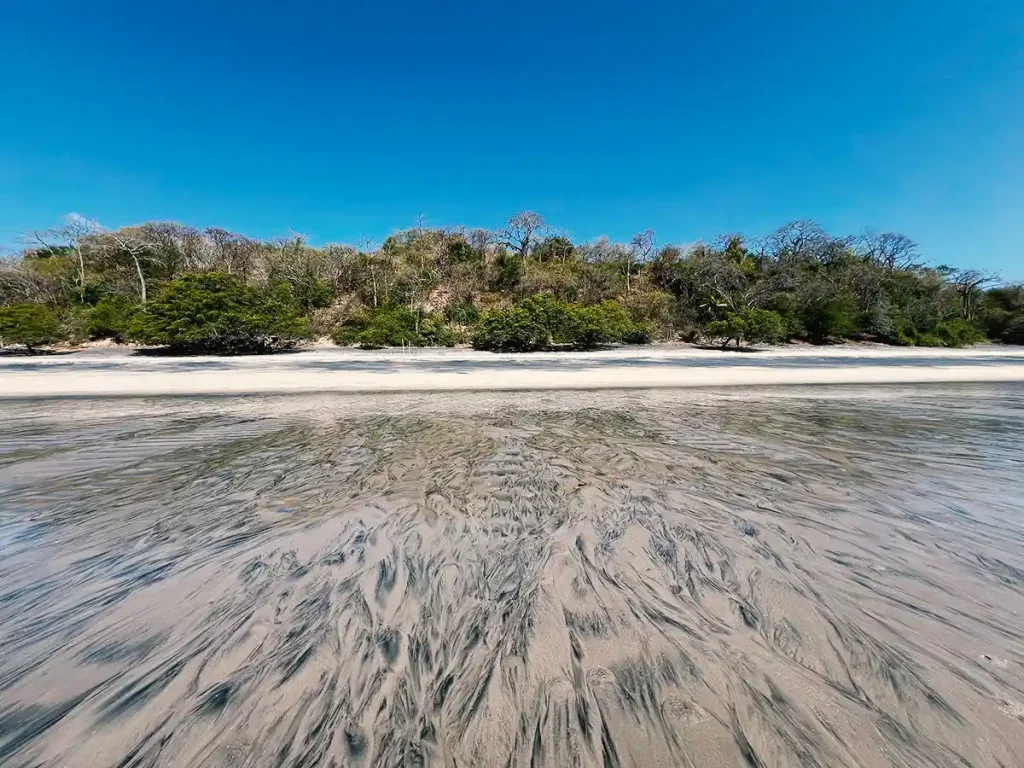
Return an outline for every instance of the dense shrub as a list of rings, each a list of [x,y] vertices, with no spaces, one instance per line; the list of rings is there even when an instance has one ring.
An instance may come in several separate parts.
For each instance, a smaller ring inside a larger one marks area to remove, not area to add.
[[[974,324],[962,319],[954,319],[938,323],[933,328],[921,329],[903,319],[896,323],[894,332],[891,336],[883,337],[886,342],[901,346],[938,347],[959,347],[974,344],[984,340],[984,335]]]
[[[562,344],[571,344],[579,331],[578,324],[579,319],[574,311],[574,305],[559,300],[550,294],[536,294],[518,302],[517,307],[525,311],[533,320],[547,331],[547,343]]]
[[[1009,323],[1001,336],[1001,340],[1005,343],[1019,345],[1024,344],[1024,315],[1020,315]]]
[[[802,325],[808,340],[815,344],[820,344],[850,335],[857,330],[856,318],[857,314],[855,304],[848,296],[833,296],[812,300],[804,305],[801,312]]]
[[[265,353],[290,347],[306,335],[306,324],[292,295],[286,284],[259,291],[224,273],[210,272],[198,274],[186,274],[168,283],[156,298],[135,314],[127,329],[126,338],[143,344],[164,346],[176,352]]]
[[[456,339],[454,333],[445,326],[442,318],[430,313],[419,313],[404,306],[397,306],[353,315],[340,324],[331,335],[336,344],[345,345],[357,344],[364,349],[377,349],[394,346],[428,347],[433,346],[454,346]]]
[[[104,297],[99,300],[96,305],[87,311],[84,321],[84,332],[92,340],[109,338],[119,342],[123,340],[136,310],[135,305],[124,297],[115,295]]]
[[[735,341],[738,347],[743,343],[777,343],[785,337],[785,329],[782,317],[776,311],[760,309],[745,309],[738,313],[730,313],[720,319],[709,322],[706,331],[708,338],[721,341],[724,348],[731,341]]]
[[[38,304],[21,304],[0,308],[0,341],[4,344],[20,344],[25,346],[28,351],[34,351],[37,347],[54,343],[61,339],[60,321],[56,312],[47,306]]]
[[[998,307],[986,309],[981,319],[986,337],[993,339],[1002,339],[1005,333],[1015,321],[1019,317],[1011,311]]]
[[[955,319],[940,323],[936,328],[936,335],[944,346],[951,347],[962,347],[978,343],[985,340],[984,334],[978,329],[976,325],[964,319]]]
[[[334,285],[329,281],[322,278],[317,278],[310,280],[298,281],[294,284],[293,293],[298,304],[307,312],[318,309],[329,307],[334,299]]]
[[[459,301],[451,304],[445,311],[445,316],[447,320],[458,325],[471,325],[479,319],[480,313],[471,302],[463,301]]]
[[[509,309],[491,312],[484,315],[475,328],[472,338],[472,345],[475,349],[502,352],[523,352],[539,350],[550,344],[550,333],[546,327],[540,323],[534,315],[522,307],[513,307]]]
[[[489,282],[491,290],[502,292],[516,292],[520,287],[524,273],[524,260],[518,256],[507,254],[501,254],[491,265]]]
[[[453,240],[448,246],[447,252],[448,256],[452,263],[470,263],[482,261],[482,254],[471,246],[464,240],[459,238]]]
[[[613,342],[647,343],[650,339],[650,329],[634,323],[622,305],[611,300],[592,305],[571,304],[557,299],[549,294],[540,294],[525,299],[512,308],[489,313],[476,325],[472,341],[474,348],[495,351],[532,351],[555,345],[586,349]]]
[[[643,328],[649,337],[672,338],[674,327],[677,323],[675,298],[669,293],[661,290],[635,291],[619,299],[638,328]]]
[[[599,328],[602,338],[596,343],[621,342],[638,330],[636,325],[622,304],[615,300],[606,300],[599,303],[579,308],[578,310],[582,315],[591,317]]]

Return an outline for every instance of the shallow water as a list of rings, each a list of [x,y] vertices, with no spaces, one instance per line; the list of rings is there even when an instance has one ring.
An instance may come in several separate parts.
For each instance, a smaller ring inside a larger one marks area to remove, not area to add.
[[[1024,385],[764,390],[284,397],[4,402],[0,426],[0,764],[15,766],[309,766],[355,765],[1024,766]]]

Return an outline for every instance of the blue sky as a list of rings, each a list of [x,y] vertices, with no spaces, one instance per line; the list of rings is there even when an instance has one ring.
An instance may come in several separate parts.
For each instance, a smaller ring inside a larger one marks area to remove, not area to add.
[[[616,240],[651,226],[663,242],[688,242],[735,230],[759,235],[792,218],[812,218],[836,234],[875,229],[901,231],[918,241],[929,260],[999,270],[1009,280],[1024,277],[1024,2],[779,2],[594,4],[581,2],[327,3],[214,2],[0,1],[0,244],[13,244],[22,229],[47,226],[74,210],[112,227],[156,218],[219,226],[262,237],[299,231],[317,242],[381,238],[423,212],[431,223],[494,227],[520,208],[534,209],[581,240],[604,234]]]

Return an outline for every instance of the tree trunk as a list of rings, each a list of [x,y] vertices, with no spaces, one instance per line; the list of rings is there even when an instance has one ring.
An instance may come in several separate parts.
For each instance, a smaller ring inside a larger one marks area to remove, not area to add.
[[[77,245],[76,250],[78,258],[79,274],[80,302],[84,303],[85,299],[85,275],[84,258],[81,247]]]
[[[141,301],[143,304],[147,302],[147,296],[145,278],[138,257],[133,254],[132,256],[140,283],[140,289]]]

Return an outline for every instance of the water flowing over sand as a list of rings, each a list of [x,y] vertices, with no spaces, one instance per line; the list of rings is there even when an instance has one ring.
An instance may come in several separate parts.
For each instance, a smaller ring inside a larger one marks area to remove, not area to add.
[[[943,766],[1024,766],[1024,385],[1002,384],[830,389],[349,395],[5,401],[0,424],[0,762],[5,766]]]

